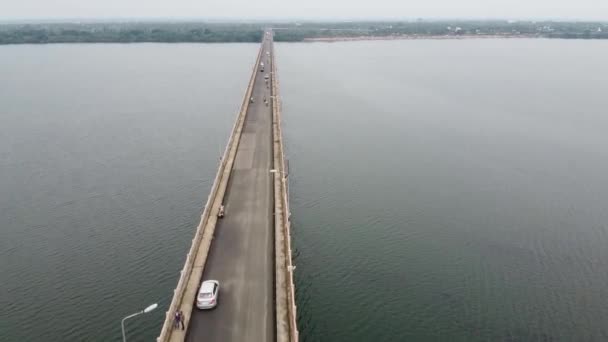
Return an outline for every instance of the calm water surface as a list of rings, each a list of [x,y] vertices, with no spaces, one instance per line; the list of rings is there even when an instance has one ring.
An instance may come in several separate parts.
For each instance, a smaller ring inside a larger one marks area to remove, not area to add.
[[[291,186],[299,323],[303,341],[608,341],[608,95],[608,41],[521,40],[480,40],[446,41],[411,41],[293,44],[279,44],[277,56],[283,101],[286,140],[291,168]]]
[[[0,46],[0,330],[0,341],[117,341],[121,338],[120,319],[157,301],[161,307],[152,313],[127,321],[128,340],[151,341],[157,336],[216,170],[220,144],[224,145],[244,93],[258,46],[254,44],[229,45],[140,44],[132,45]]]

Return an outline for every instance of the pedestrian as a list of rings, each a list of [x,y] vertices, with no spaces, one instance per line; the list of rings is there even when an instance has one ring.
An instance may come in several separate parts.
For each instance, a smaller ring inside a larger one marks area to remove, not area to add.
[[[179,313],[180,317],[180,321],[182,330],[185,330],[185,328],[184,324],[185,318],[183,313],[180,309]]]
[[[175,313],[175,317],[174,326],[175,328],[179,328],[180,324],[180,320],[181,316],[180,315],[180,311],[176,311]]]

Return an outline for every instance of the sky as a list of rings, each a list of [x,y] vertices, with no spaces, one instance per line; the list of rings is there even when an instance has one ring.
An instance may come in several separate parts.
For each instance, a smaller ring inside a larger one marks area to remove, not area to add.
[[[103,18],[167,18],[258,19],[408,19],[418,18],[439,19],[445,18],[480,19],[560,19],[593,20],[608,21],[608,0],[366,0],[263,0],[257,1],[245,0],[49,0],[0,0],[0,20],[80,18],[84,19]]]

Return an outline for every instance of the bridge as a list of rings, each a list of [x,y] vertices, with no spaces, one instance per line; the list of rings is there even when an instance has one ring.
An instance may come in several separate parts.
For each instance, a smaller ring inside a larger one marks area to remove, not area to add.
[[[290,230],[287,170],[285,162],[281,129],[281,107],[279,97],[272,33],[269,29],[264,35],[244,98],[219,166],[218,171],[188,253],[157,341],[267,341],[294,342],[298,340],[293,272]],[[220,284],[218,306],[211,310],[199,310],[194,303],[202,280],[218,280]],[[185,330],[173,326],[176,311],[182,311],[185,317]],[[224,209],[224,218],[218,218],[220,208]]]

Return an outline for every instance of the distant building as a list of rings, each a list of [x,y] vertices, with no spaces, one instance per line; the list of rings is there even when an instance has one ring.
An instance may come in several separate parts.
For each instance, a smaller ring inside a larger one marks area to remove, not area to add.
[[[539,29],[539,30],[543,32],[553,32],[555,31],[551,26],[547,25],[543,26]]]

